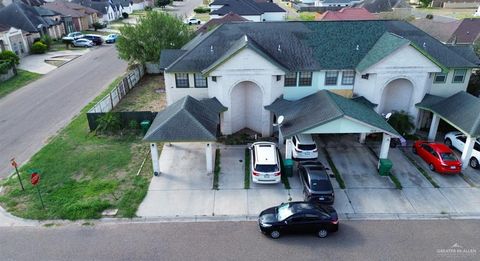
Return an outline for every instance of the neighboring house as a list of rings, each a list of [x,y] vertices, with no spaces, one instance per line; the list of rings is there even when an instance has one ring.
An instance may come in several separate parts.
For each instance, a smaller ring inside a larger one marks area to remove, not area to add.
[[[363,3],[358,6],[359,7],[363,7],[365,8],[371,13],[392,12],[390,11],[401,9],[411,9],[410,5],[409,4],[406,0],[364,0]]]
[[[130,14],[133,12],[133,2],[129,0],[109,0],[109,2],[110,2],[115,6],[118,13],[119,18],[124,12]]]
[[[74,30],[79,31],[86,30],[91,27],[93,23],[98,21],[98,15],[101,15],[97,10],[74,3],[57,0],[58,1],[52,2],[44,3],[43,7],[61,14],[62,16],[67,17],[71,17],[72,19]]]
[[[477,43],[480,39],[480,18],[464,18],[461,22],[451,36],[448,42],[458,44],[470,44]]]
[[[344,120],[330,124],[327,115],[337,120],[339,106],[345,106],[344,115],[355,114],[352,110],[360,109],[368,113],[364,106],[360,108],[348,98],[353,97],[368,101],[377,113],[387,113],[393,111],[405,111],[413,117],[417,126],[427,123],[432,114],[414,107],[428,95],[447,97],[466,90],[472,69],[480,67],[480,63],[471,46],[448,46],[443,44],[407,22],[390,20],[338,21],[255,23],[226,23],[207,34],[201,35],[181,49],[161,51],[160,66],[164,71],[167,104],[171,105],[187,96],[200,100],[215,97],[227,110],[220,114],[220,129],[223,134],[231,134],[247,127],[267,137],[273,133],[272,124],[282,111],[286,112],[284,128],[306,128],[312,128],[311,115],[323,115],[322,131],[337,132],[343,123],[353,127],[358,121]],[[310,126],[291,125],[294,118]],[[378,119],[369,121],[365,126],[374,126]],[[336,104],[323,108],[322,101]],[[365,128],[354,133],[371,132]],[[294,109],[297,105],[305,110]],[[319,133],[317,129],[310,133]]]
[[[213,19],[217,19],[222,17],[230,13],[235,13],[248,20],[256,22],[267,21],[282,21],[286,19],[286,11],[277,5],[275,3],[263,0],[216,0],[210,4],[211,11],[210,16]]]
[[[37,39],[44,35],[48,35],[54,39],[62,38],[60,33],[63,27],[63,24],[61,20],[54,21],[48,16],[42,17],[41,14],[46,13],[42,7],[34,7],[27,5],[22,2],[13,2],[13,3],[1,9],[0,10],[0,23],[6,25],[17,28],[27,33],[26,35],[29,46]]]
[[[221,18],[213,19],[210,20],[199,28],[196,32],[198,34],[202,34],[214,29],[215,28],[222,24],[229,22],[242,22],[249,21],[241,16],[232,12],[230,12]]]
[[[144,8],[148,6],[152,6],[152,3],[150,1],[140,0],[133,0],[132,3],[132,9],[133,11],[140,10],[144,10]]]
[[[341,10],[337,11],[327,11],[321,14],[319,13],[318,12],[315,16],[315,20],[322,21],[349,20],[373,20],[377,19],[375,15],[369,12],[367,9],[363,8],[342,8]]]
[[[332,7],[336,8],[341,7],[352,7],[357,5],[363,2],[363,0],[316,0],[314,5],[320,7]]]
[[[0,52],[7,50],[11,51],[15,53],[20,57],[22,57],[28,54],[29,50],[27,41],[22,30],[12,27],[6,25],[0,24]]]
[[[455,31],[457,29],[461,22],[460,20],[446,21],[445,22],[441,21],[437,21],[430,19],[423,18],[419,19],[416,19],[410,22],[410,23],[443,43],[447,43],[450,39]]]
[[[473,8],[477,8],[480,4],[480,0],[433,0],[431,4],[432,7],[453,8],[452,9],[458,8],[459,9]]]
[[[83,6],[91,8],[97,10],[100,14],[101,12],[100,22],[110,22],[119,19],[122,15],[123,10],[123,6],[120,4],[116,2],[115,4],[111,1],[103,1],[83,0],[74,0],[72,1]],[[131,12],[133,12],[133,7],[132,5]]]

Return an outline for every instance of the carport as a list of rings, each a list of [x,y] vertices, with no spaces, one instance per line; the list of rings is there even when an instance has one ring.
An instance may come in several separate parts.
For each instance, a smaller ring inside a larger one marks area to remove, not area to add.
[[[433,115],[428,136],[428,139],[433,141],[436,137],[439,123],[441,119],[465,134],[467,138],[465,144],[461,157],[463,168],[466,168],[471,157],[476,138],[480,136],[480,99],[468,93],[461,91],[449,97],[444,98],[427,94],[422,101],[416,105],[417,108],[431,112]]]
[[[213,171],[213,153],[212,142],[215,142],[219,133],[219,113],[227,109],[215,98],[206,99],[199,101],[190,96],[186,96],[179,100],[158,113],[143,139],[145,141],[151,142],[150,145],[153,168],[154,175],[159,175],[160,171],[158,150],[156,142],[206,142],[205,152],[206,154],[206,164],[207,172],[210,173]]]
[[[390,145],[390,141],[392,137],[400,137],[396,130],[387,123],[384,118],[363,102],[357,101],[343,97],[327,90],[323,90],[298,100],[294,101],[289,101],[279,97],[275,102],[265,108],[271,111],[277,116],[284,115],[284,120],[280,128],[281,133],[288,139],[287,146],[291,146],[291,137],[297,134],[341,134],[356,133],[360,134],[359,142],[364,143],[367,134],[374,133],[383,133],[382,142],[380,150],[379,158],[383,159],[387,158]],[[290,157],[289,152],[286,157]]]

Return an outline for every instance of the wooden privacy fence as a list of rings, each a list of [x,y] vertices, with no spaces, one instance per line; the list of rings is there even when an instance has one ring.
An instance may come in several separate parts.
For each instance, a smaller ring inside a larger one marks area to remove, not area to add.
[[[130,129],[132,128],[131,124],[132,120],[136,122],[136,127],[140,129],[140,122],[147,120],[151,123],[154,119],[158,112],[144,111],[133,111],[131,112],[110,112],[119,117],[121,127],[125,129]],[[90,131],[94,131],[98,125],[98,119],[107,113],[87,113],[88,124]]]
[[[126,75],[112,91],[107,95],[103,98],[88,111],[87,115],[90,113],[105,113],[111,111],[130,90],[134,88],[139,81],[143,76],[145,72],[144,67],[140,65],[129,71]]]

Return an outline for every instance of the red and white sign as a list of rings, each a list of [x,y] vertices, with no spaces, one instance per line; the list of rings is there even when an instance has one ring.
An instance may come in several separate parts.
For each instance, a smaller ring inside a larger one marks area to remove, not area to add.
[[[37,185],[40,179],[40,175],[39,174],[34,172],[34,173],[31,174],[31,184],[35,186],[36,185]]]

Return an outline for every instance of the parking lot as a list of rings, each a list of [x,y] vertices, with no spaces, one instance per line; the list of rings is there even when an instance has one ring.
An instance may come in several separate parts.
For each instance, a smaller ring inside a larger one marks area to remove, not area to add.
[[[389,157],[393,163],[392,174],[396,176],[401,183],[402,189],[397,189],[389,177],[380,176],[376,168],[377,160],[374,153],[379,151],[375,144],[365,145],[358,143],[355,135],[323,135],[315,138],[319,148],[319,161],[331,169],[326,157],[328,153],[339,174],[344,178],[346,189],[341,189],[333,174],[330,178],[335,191],[335,201],[334,206],[342,218],[383,218],[397,218],[403,216],[417,217],[428,216],[440,217],[447,214],[452,216],[465,214],[480,215],[480,191],[478,187],[479,170],[467,169],[463,176],[455,175],[443,175],[431,172],[423,161],[408,148],[404,149],[396,148],[390,150]],[[219,176],[219,190],[212,190],[213,174],[206,174],[204,144],[187,144],[177,143],[170,146],[165,145],[160,157],[161,175],[153,178],[146,198],[139,208],[137,215],[144,217],[190,217],[194,216],[237,217],[255,218],[263,209],[285,202],[303,200],[302,186],[295,170],[293,177],[289,177],[290,189],[286,189],[283,183],[272,185],[263,185],[251,183],[249,189],[245,189],[245,146],[232,146],[218,145],[221,153],[220,161],[221,169]],[[434,186],[419,169],[417,164],[439,188]],[[414,160],[416,166],[408,159]],[[476,179],[467,178],[473,175]]]

